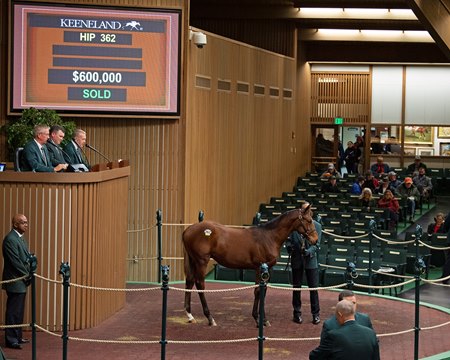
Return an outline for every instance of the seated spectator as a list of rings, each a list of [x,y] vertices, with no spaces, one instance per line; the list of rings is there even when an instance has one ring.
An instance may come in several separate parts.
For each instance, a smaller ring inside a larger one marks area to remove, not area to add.
[[[390,170],[390,169],[389,165],[385,164],[382,156],[378,156],[377,161],[376,163],[372,165],[370,170],[374,176],[379,176],[385,174],[387,174]]]
[[[382,197],[378,200],[378,204],[377,204],[379,208],[385,208],[389,209],[389,224],[388,226],[389,230],[395,230],[398,222],[399,216],[399,205],[398,201],[394,196],[391,190],[387,189],[384,193]]]
[[[428,225],[427,232],[430,235],[436,233],[445,233],[444,225],[445,215],[441,212],[434,217],[434,223],[431,223]]]
[[[379,182],[378,179],[376,179],[370,170],[366,172],[366,175],[365,180],[363,184],[363,188],[368,188],[372,190],[373,192],[379,186]]]
[[[340,190],[338,186],[337,185],[337,180],[335,176],[331,176],[328,178],[328,182],[326,182],[322,185],[321,192],[324,193],[340,193]]]
[[[428,200],[433,187],[431,179],[425,175],[426,169],[423,167],[419,167],[418,173],[417,175],[413,177],[413,182],[414,184],[418,189],[422,198],[422,199]]]
[[[384,153],[384,147],[382,143],[381,142],[380,136],[376,135],[370,145],[371,147],[371,153],[374,154],[380,154]]]
[[[389,188],[395,195],[397,187],[401,184],[401,181],[397,179],[397,175],[394,171],[390,171],[388,174],[389,184]]]
[[[375,189],[374,193],[383,195],[387,189],[388,191],[389,189],[389,179],[387,175],[383,176],[383,177],[381,182],[379,182],[379,186]]]
[[[363,176],[358,176],[354,183],[353,184],[350,191],[351,194],[360,195],[362,192],[363,186],[365,179]]]
[[[407,207],[407,212],[406,216],[409,217],[409,222],[413,224],[413,219],[417,205],[419,204],[420,198],[420,194],[418,189],[413,183],[412,177],[406,177],[404,181],[398,186],[396,190],[396,194],[403,199],[406,199]]]
[[[385,148],[385,153],[390,154],[401,154],[402,152],[401,147],[398,142],[395,136],[394,136],[389,137],[389,138]]]
[[[359,205],[363,207],[365,211],[369,211],[374,208],[376,204],[375,200],[372,195],[372,192],[370,188],[364,188],[359,198]]]
[[[342,178],[341,174],[337,171],[333,163],[329,163],[328,166],[327,170],[320,176],[322,177],[326,177],[335,176],[338,180],[338,178]]]
[[[414,176],[419,172],[419,168],[422,167],[425,169],[425,173],[427,170],[427,166],[423,163],[421,162],[421,158],[418,154],[415,158],[414,162],[407,167],[407,172],[410,176]]]

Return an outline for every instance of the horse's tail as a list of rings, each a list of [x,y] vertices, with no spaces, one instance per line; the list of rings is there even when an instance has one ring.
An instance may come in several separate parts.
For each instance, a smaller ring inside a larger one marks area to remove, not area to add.
[[[184,256],[184,271],[186,279],[186,282],[194,280],[191,265],[191,261],[190,256],[186,249],[185,245],[183,248]],[[184,240],[183,243],[184,245]]]

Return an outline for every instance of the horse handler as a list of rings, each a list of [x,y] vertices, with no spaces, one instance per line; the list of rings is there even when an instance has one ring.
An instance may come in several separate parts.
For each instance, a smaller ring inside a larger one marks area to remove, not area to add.
[[[305,272],[307,284],[309,288],[317,288],[319,284],[318,257],[317,254],[319,250],[322,230],[321,224],[314,220],[315,227],[318,234],[318,240],[315,245],[311,245],[308,240],[301,235],[296,230],[291,233],[286,243],[286,247],[291,257],[292,278],[293,288],[301,288],[303,276]],[[320,323],[320,310],[318,290],[310,290],[310,301],[312,317],[312,323],[316,325]],[[293,321],[299,324],[303,323],[301,307],[301,291],[293,291],[292,297],[293,313]]]

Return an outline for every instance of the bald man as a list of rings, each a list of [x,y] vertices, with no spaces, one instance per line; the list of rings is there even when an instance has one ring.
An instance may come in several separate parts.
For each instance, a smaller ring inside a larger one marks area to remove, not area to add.
[[[344,299],[349,301],[353,303],[355,308],[355,321],[359,324],[367,327],[373,330],[372,322],[368,314],[362,313],[356,311],[357,304],[356,297],[353,291],[346,289],[339,292],[338,301],[344,300]],[[324,321],[321,334],[321,344],[326,336],[326,332],[327,333],[332,330],[341,327],[335,315],[334,315]]]
[[[309,357],[310,360],[327,359],[336,360],[353,359],[380,360],[379,347],[378,342],[374,331],[368,327],[358,324],[355,320],[355,306],[351,301],[343,300],[336,305],[336,310],[335,315],[340,327],[328,332],[319,347],[311,351]]]
[[[16,214],[12,219],[12,229],[5,237],[2,245],[4,264],[2,280],[10,280],[19,278],[30,275],[30,269],[28,261],[29,256],[28,245],[23,236],[28,229],[28,221],[25,215],[21,214]],[[5,317],[5,325],[23,324],[25,300],[28,283],[25,278],[17,281],[6,283],[2,285],[7,294],[7,299]],[[23,338],[21,327],[15,328],[5,328],[5,343],[7,347],[14,349],[22,349],[21,345],[30,341]]]

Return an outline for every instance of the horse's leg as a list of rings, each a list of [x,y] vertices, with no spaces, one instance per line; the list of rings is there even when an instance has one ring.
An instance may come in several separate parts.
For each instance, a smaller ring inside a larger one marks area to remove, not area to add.
[[[199,295],[203,310],[204,315],[207,317],[209,325],[211,326],[215,326],[217,325],[215,321],[210,313],[207,303],[206,299],[205,294],[204,292],[199,292]],[[196,288],[199,290],[205,290],[205,286],[204,275],[201,280],[196,280],[195,285],[196,283]]]
[[[260,288],[259,286],[255,288],[254,293],[254,302],[253,306],[252,315],[256,323],[257,328],[259,325],[259,316],[260,296]],[[264,326],[271,326],[270,322],[266,319],[265,314],[265,309],[263,309],[264,311],[263,316],[263,320]],[[259,284],[260,280],[260,271],[256,271],[256,284]],[[266,288],[266,292],[267,294],[267,290]]]
[[[257,286],[254,290],[254,302],[253,306],[252,315],[256,323],[257,328],[259,325],[258,319],[259,309],[259,300],[260,288],[258,287]]]
[[[189,291],[185,292],[185,299],[184,306],[186,314],[190,323],[195,323],[196,321],[191,312],[191,293],[192,292]],[[185,287],[186,290],[190,290],[193,288],[194,284],[194,280],[191,278],[187,276],[186,278]]]

